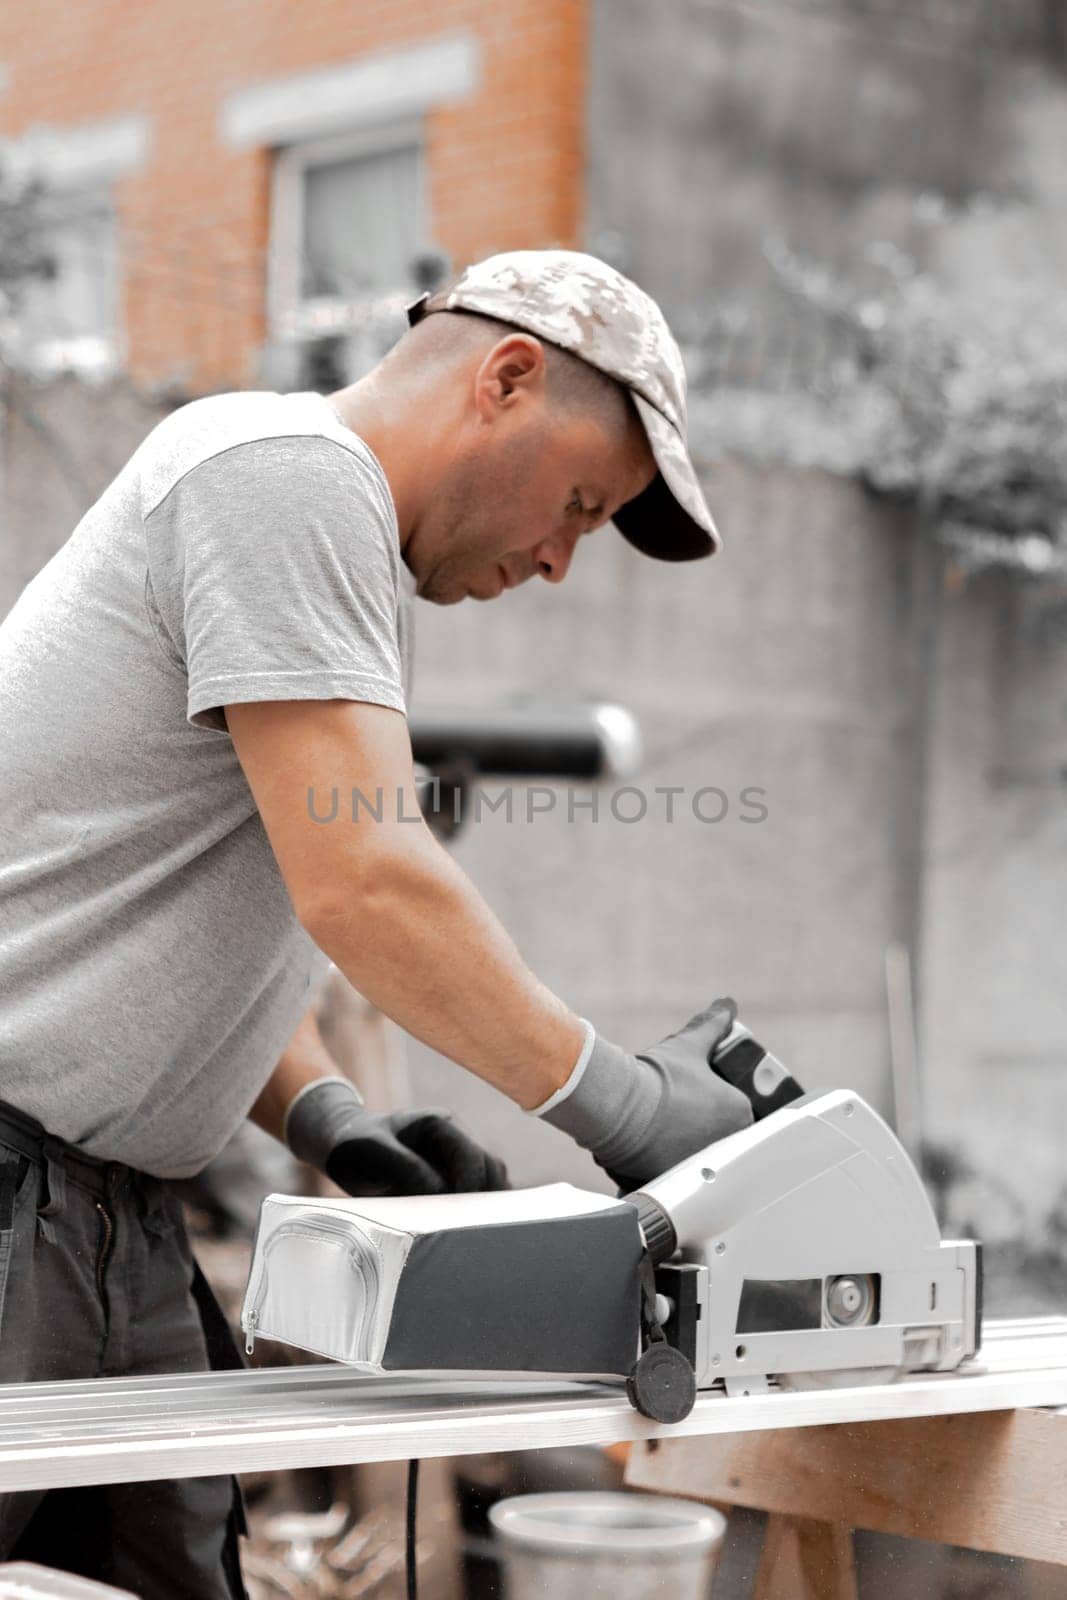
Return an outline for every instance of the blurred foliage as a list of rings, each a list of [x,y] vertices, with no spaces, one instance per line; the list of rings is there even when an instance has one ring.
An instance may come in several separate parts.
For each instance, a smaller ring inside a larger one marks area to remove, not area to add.
[[[694,444],[761,460],[779,460],[855,477],[877,495],[920,502],[929,509],[942,539],[974,566],[1000,562],[1036,572],[1067,569],[1067,297],[1029,282],[996,281],[977,299],[949,292],[890,246],[879,246],[864,266],[877,269],[876,288],[858,287],[798,257],[779,240],[766,248],[787,297],[781,325],[760,329],[758,317],[731,323],[727,315],[707,322],[694,353]]]
[[[920,1153],[920,1168],[945,1237],[974,1238],[983,1241],[989,1308],[996,1313],[1015,1316],[1061,1311],[1067,1290],[1067,1186],[1062,1187],[1046,1209],[1035,1215],[1028,1209],[1015,1175],[977,1166],[962,1146],[926,1141]]]

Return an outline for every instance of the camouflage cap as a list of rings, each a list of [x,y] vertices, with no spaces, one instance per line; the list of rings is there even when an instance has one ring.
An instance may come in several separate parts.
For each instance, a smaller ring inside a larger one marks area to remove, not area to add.
[[[469,266],[443,296],[434,296],[435,309],[471,311],[506,322],[569,351],[628,387],[660,471],[647,490],[621,508],[614,520],[623,536],[642,553],[664,560],[679,561],[711,555],[722,544],[688,454],[685,374],[680,351],[657,304],[630,280],[598,258],[579,252],[549,250],[505,252]],[[407,309],[412,326],[426,313],[428,294]]]

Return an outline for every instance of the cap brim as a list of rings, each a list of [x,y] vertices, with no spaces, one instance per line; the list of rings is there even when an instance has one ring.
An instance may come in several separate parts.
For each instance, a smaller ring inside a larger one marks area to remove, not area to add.
[[[705,501],[683,438],[664,416],[633,389],[631,395],[646,432],[659,470],[648,489],[619,509],[613,520],[619,531],[632,546],[652,558],[669,561],[684,561],[706,557],[721,549],[721,539]]]

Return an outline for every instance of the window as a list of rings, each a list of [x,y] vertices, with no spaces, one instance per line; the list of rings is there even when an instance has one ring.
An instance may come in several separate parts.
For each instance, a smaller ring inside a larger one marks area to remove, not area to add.
[[[120,359],[119,264],[116,216],[107,187],[82,191],[46,192],[35,207],[34,248],[47,264],[47,271],[29,276],[19,288],[17,301],[3,326],[3,347],[11,363],[45,375],[71,370],[101,377],[115,371]]]
[[[426,242],[421,126],[413,121],[295,146],[278,153],[275,170],[270,261],[270,318],[273,338],[285,341],[302,341],[348,335],[366,325],[383,299],[408,293],[413,285],[413,264]]]

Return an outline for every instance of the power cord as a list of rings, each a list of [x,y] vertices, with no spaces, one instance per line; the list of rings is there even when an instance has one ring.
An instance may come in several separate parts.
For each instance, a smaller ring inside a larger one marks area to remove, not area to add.
[[[406,1536],[405,1541],[406,1563],[406,1600],[418,1600],[417,1557],[416,1549],[417,1505],[419,1462],[417,1458],[408,1463],[406,1506]]]

